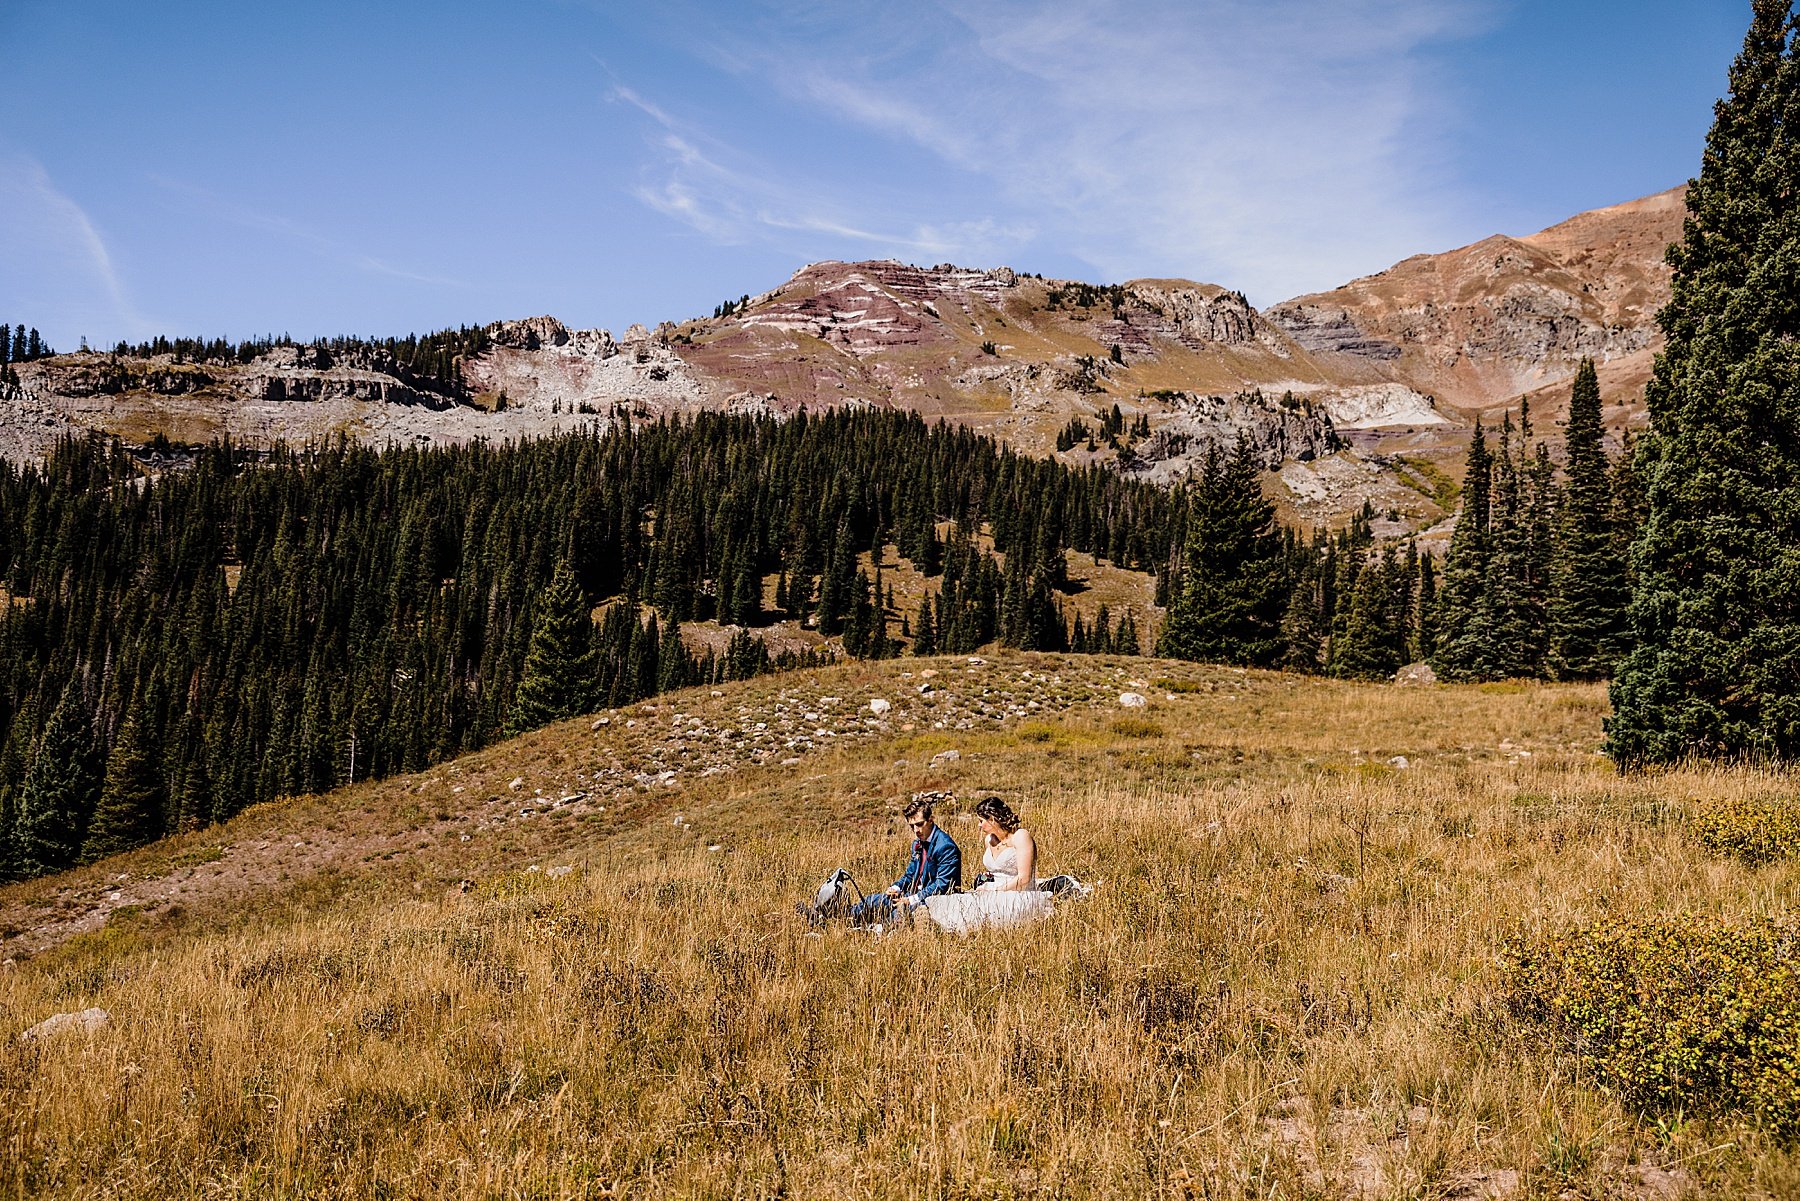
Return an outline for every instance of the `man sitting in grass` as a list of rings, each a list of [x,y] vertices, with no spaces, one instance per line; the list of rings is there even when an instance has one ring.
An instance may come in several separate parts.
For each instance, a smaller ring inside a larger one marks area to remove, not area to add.
[[[818,905],[799,904],[800,911],[815,923],[843,912],[853,926],[883,926],[898,916],[910,917],[914,909],[932,896],[961,890],[961,853],[954,839],[933,821],[933,801],[927,796],[915,796],[902,811],[914,841],[904,874],[882,893],[871,895],[846,908],[843,887],[849,876],[840,872],[822,889]]]

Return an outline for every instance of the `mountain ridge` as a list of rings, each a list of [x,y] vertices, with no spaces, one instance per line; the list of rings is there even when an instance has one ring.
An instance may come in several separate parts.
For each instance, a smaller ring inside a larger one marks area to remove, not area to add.
[[[94,429],[140,444],[158,435],[183,441],[304,442],[339,436],[402,443],[529,437],[609,422],[621,414],[676,417],[710,409],[777,415],[847,405],[901,408],[959,423],[1025,450],[1167,480],[1183,474],[1207,445],[1248,436],[1264,449],[1271,493],[1293,519],[1332,522],[1367,503],[1418,529],[1446,516],[1436,498],[1409,484],[1398,459],[1424,459],[1451,470],[1473,422],[1531,396],[1535,413],[1554,419],[1581,356],[1596,357],[1613,428],[1642,423],[1641,390],[1660,342],[1653,316],[1669,291],[1663,248],[1679,233],[1683,187],[1576,215],[1527,237],[1495,235],[1440,254],[1415,255],[1374,274],[1260,310],[1222,284],[1152,277],[1108,285],[1045,278],[1004,267],[916,266],[893,260],[807,263],[777,287],[718,307],[713,316],[624,331],[573,330],[549,315],[491,323],[481,352],[456,361],[457,396],[425,391],[374,356],[303,354],[279,345],[245,363],[191,363],[169,355],[138,359],[87,351],[18,365],[21,387],[0,400],[0,457],[38,459],[59,436]],[[1070,436],[1108,421],[1114,406],[1143,438]]]

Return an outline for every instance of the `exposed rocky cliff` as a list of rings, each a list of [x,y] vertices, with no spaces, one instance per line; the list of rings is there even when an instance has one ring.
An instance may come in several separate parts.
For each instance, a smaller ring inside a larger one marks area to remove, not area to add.
[[[1670,293],[1665,248],[1680,235],[1685,189],[1679,188],[1639,200],[1586,213],[1528,237],[1494,236],[1447,253],[1414,257],[1329,292],[1301,297],[1269,308],[1266,317],[1332,368],[1352,361],[1470,415],[1513,402],[1522,394],[1538,394],[1556,411],[1580,358],[1593,357],[1601,367],[1603,392],[1617,402],[1615,422],[1627,420],[1660,342],[1653,318]]]
[[[1257,391],[1229,396],[1179,394],[1167,398],[1170,414],[1124,456],[1120,468],[1130,474],[1165,482],[1180,478],[1199,463],[1209,446],[1231,447],[1243,438],[1256,448],[1264,469],[1276,471],[1287,461],[1309,462],[1335,453],[1344,448],[1328,414],[1311,403],[1288,394],[1277,400]]]

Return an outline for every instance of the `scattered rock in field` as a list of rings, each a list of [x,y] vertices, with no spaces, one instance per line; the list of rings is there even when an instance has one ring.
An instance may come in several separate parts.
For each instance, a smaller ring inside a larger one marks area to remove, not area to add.
[[[878,717],[886,715],[892,708],[891,702],[881,698],[874,698],[868,704],[868,708],[871,713]]]
[[[972,666],[985,666],[987,661],[983,658],[975,656],[970,656],[967,660],[968,664]]]
[[[955,749],[949,749],[933,755],[929,763],[930,768],[938,768],[960,760],[960,752]]]
[[[522,777],[515,777],[508,786],[510,790],[517,791],[523,788],[524,782]]]
[[[1120,694],[1117,700],[1120,706],[1128,708],[1142,708],[1147,706],[1147,699],[1140,693],[1127,691]]]
[[[81,1011],[60,1013],[46,1019],[21,1033],[18,1041],[25,1042],[38,1041],[64,1033],[76,1031],[91,1033],[107,1025],[110,1021],[110,1015],[104,1008],[92,1007]]]
[[[1402,667],[1394,675],[1394,684],[1402,686],[1431,686],[1438,682],[1435,673],[1429,663],[1417,662]]]
[[[1517,1169],[1501,1168],[1473,1172],[1462,1177],[1454,1183],[1445,1197],[1454,1201],[1502,1201],[1515,1197],[1520,1192],[1521,1176]]]
[[[1403,770],[1411,766],[1408,758],[1403,755],[1398,755],[1392,757],[1387,760],[1387,764],[1392,767]]]
[[[932,694],[936,691],[935,687],[931,683],[927,682],[919,685],[917,691],[919,695],[924,696]]]
[[[551,867],[545,871],[546,878],[558,879],[568,875],[574,870],[573,864],[566,864]]]
[[[796,766],[800,764],[801,760],[797,757],[789,757],[781,760],[781,766]]]
[[[594,721],[590,728],[593,730],[598,730],[611,724],[611,717],[603,716]]]

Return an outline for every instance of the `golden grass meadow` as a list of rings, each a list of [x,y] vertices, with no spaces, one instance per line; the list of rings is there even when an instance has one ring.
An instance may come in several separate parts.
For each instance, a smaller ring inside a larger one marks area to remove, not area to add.
[[[978,678],[957,659],[858,664],[665,697],[608,721],[573,720],[426,773],[253,811],[191,842],[229,864],[240,847],[367,825],[370,854],[301,866],[209,901],[112,911],[105,925],[18,959],[0,977],[0,1195],[109,1198],[1042,1197],[1369,1198],[1800,1197],[1800,1155],[1745,1115],[1638,1109],[1508,1004],[1506,947],[1609,921],[1783,918],[1800,875],[1789,858],[1752,861],[1710,850],[1696,823],[1718,805],[1766,807],[1792,794],[1789,776],[1742,768],[1621,777],[1600,754],[1604,688],[1536,685],[1399,688],[1136,660],[998,654]],[[1099,887],[1039,926],[978,933],[811,931],[792,905],[839,865],[870,887],[892,880],[905,856],[897,804],[924,788],[954,792],[938,819],[976,859],[975,797],[999,790],[1037,833],[1046,871],[1073,871]],[[459,826],[468,810],[649,754],[646,727],[719,731],[811,690],[847,714],[873,696],[896,697],[895,722],[784,754],[625,789],[603,814],[590,800],[529,822]],[[157,871],[206,872],[206,856],[162,846],[0,895],[11,917]],[[937,728],[916,689],[923,669],[978,710],[997,679],[1014,690],[994,714]],[[52,1014],[92,1006],[111,1014],[100,1029],[22,1041],[17,1034]],[[1147,708],[1120,709],[1117,679],[1143,681]]]

